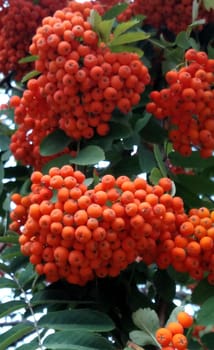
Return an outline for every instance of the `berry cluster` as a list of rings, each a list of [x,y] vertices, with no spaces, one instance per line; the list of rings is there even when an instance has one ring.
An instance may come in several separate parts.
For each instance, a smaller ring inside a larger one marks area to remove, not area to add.
[[[132,106],[139,102],[141,94],[150,80],[148,70],[140,60],[138,55],[133,53],[112,53],[104,44],[98,45],[98,35],[92,30],[91,25],[87,20],[93,5],[89,3],[82,4],[72,1],[65,9],[56,11],[53,17],[47,17],[43,19],[42,26],[38,28],[30,47],[31,54],[39,55],[39,59],[35,63],[35,68],[42,73],[38,78],[29,80],[22,97],[13,96],[10,101],[11,107],[15,107],[15,122],[19,127],[12,137],[10,148],[16,159],[27,165],[31,165],[38,170],[49,158],[40,157],[39,148],[42,139],[55,130],[60,128],[75,141],[81,138],[88,139],[92,138],[95,132],[99,135],[104,136],[109,132],[109,122],[113,111],[116,107],[124,114],[129,112]],[[68,148],[64,152],[69,152]]]
[[[169,137],[173,144],[174,148],[184,156],[189,156],[192,151],[192,147],[199,149],[202,157],[207,157],[211,156],[214,149],[214,115],[213,111],[214,103],[214,90],[212,89],[214,81],[214,59],[208,59],[207,53],[201,51],[197,52],[193,49],[189,49],[185,54],[186,65],[178,70],[172,70],[167,72],[165,77],[169,88],[165,88],[160,91],[155,91],[151,92],[150,97],[152,101],[147,104],[147,111],[152,113],[158,119],[162,120],[167,118],[168,121],[166,126],[169,130]]]
[[[167,29],[176,34],[181,31],[186,30],[187,26],[191,24],[192,20],[192,0],[173,1],[169,0],[134,0],[130,2],[128,8],[117,17],[119,21],[125,21],[130,20],[131,17],[141,14],[146,16],[144,23],[151,25],[159,30]],[[214,11],[208,11],[204,8],[202,3],[200,6],[198,19],[205,19],[207,23],[212,23],[214,19]],[[108,2],[108,5],[106,5],[106,1],[102,0],[98,0],[97,3],[102,4],[105,11],[114,5],[118,3],[117,1]]]
[[[165,327],[159,328],[156,332],[155,336],[157,341],[162,346],[161,350],[187,350],[188,344],[187,338],[184,333],[184,329],[187,328],[191,327],[193,323],[193,317],[184,311],[177,313],[177,320],[173,322],[169,322]]]
[[[30,53],[40,57],[35,63],[35,68],[42,73],[38,81],[41,95],[45,97],[47,102],[54,113],[59,115],[59,127],[76,141],[82,137],[87,139],[93,137],[95,129],[99,135],[104,136],[110,131],[108,122],[114,109],[118,108],[124,114],[128,113],[133,105],[137,104],[140,100],[140,95],[144,90],[150,79],[147,69],[141,61],[138,55],[133,53],[112,53],[104,43],[98,43],[98,36],[87,19],[93,6],[90,2],[82,4],[74,2],[70,2],[67,8],[55,12],[54,16],[43,19],[42,26],[38,28],[30,46]]]
[[[13,194],[12,199],[16,206],[11,213],[11,221],[10,228],[20,234],[19,240],[22,253],[30,257],[30,262],[36,265],[36,271],[41,274],[45,274],[48,281],[54,281],[64,277],[69,283],[84,284],[95,277],[116,276],[139,256],[143,256],[144,261],[149,264],[153,262],[157,252],[157,239],[163,241],[168,227],[176,231],[178,216],[182,222],[186,219],[183,209],[183,203],[181,199],[172,198],[172,207],[166,210],[165,203],[170,194],[164,193],[171,189],[171,181],[164,178],[160,180],[159,185],[152,187],[144,179],[136,178],[133,182],[127,176],[121,176],[116,179],[111,175],[105,175],[100,182],[92,189],[88,189],[84,183],[85,175],[79,171],[75,171],[71,166],[64,166],[60,169],[56,168],[50,169],[49,174],[45,175],[38,171],[33,172],[31,177],[32,183],[30,195],[22,197],[18,194]]]
[[[19,64],[18,60],[28,55],[29,47],[32,37],[35,33],[36,29],[41,22],[42,18],[53,14],[56,9],[66,4],[66,0],[62,0],[59,5],[53,0],[43,0],[39,1],[39,4],[35,4],[31,1],[27,0],[10,0],[9,3],[2,2],[0,9],[0,72],[7,74],[11,71],[15,71],[17,80],[20,80],[24,74],[30,70],[32,66],[31,64]]]
[[[75,156],[75,152],[71,147],[67,147],[60,153],[58,153],[53,156],[42,156],[40,153],[40,145],[43,139],[48,135],[58,129],[58,118],[51,110],[45,98],[40,94],[38,82],[36,79],[31,79],[28,83],[28,89],[24,91],[23,95],[21,98],[17,96],[12,96],[10,100],[10,106],[15,108],[14,122],[19,126],[11,137],[10,144],[10,149],[16,159],[25,165],[30,165],[34,167],[34,169],[41,169],[43,165],[52,159],[65,153]]]

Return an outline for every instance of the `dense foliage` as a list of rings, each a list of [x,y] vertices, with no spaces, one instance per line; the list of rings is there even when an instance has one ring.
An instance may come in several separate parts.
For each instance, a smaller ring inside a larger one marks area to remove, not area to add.
[[[0,112],[0,214],[0,287],[4,293],[9,290],[8,299],[0,302],[0,349],[79,350],[212,350],[214,341],[214,101],[214,53],[213,30],[214,8],[213,1],[168,0],[119,2],[99,0],[88,2],[41,0],[0,0],[0,90],[2,101]]]

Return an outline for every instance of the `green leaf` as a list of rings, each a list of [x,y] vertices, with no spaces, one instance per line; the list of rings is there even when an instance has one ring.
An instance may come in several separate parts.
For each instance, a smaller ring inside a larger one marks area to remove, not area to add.
[[[9,315],[13,312],[22,308],[26,308],[27,307],[26,303],[20,300],[13,300],[8,302],[0,303],[0,318],[4,317],[5,316]]]
[[[71,162],[74,164],[85,166],[86,165],[92,165],[96,164],[100,161],[105,160],[105,154],[103,150],[103,149],[98,146],[93,145],[89,145],[82,149],[81,149],[76,157],[72,158]]]
[[[150,37],[150,34],[146,33],[142,31],[138,32],[130,32],[123,34],[118,37],[114,38],[113,39],[110,44],[111,44],[111,47],[120,45],[124,44],[128,44],[131,43],[136,42],[147,39]]]
[[[156,288],[158,294],[161,298],[167,302],[170,302],[170,300],[172,301],[175,296],[176,290],[175,282],[169,275],[166,270],[157,270],[154,275],[153,281]],[[167,289],[166,287],[167,284]]]
[[[5,235],[4,236],[0,236],[0,242],[5,243],[16,243],[16,244],[18,243],[18,239],[19,237],[17,233],[12,231],[7,231]]]
[[[152,336],[146,332],[142,331],[134,330],[129,333],[130,339],[135,343],[142,346],[148,345],[152,345],[157,346],[157,343],[153,336]]]
[[[13,344],[24,336],[30,333],[34,330],[34,326],[29,322],[22,322],[14,326],[10,329],[4,333],[0,335],[0,350],[4,350],[8,349],[9,345]]]
[[[214,286],[209,284],[206,278],[205,280],[200,281],[194,289],[192,293],[192,296],[191,301],[195,304],[201,305],[206,300],[214,295]]]
[[[149,308],[145,308],[143,309],[141,308],[132,314],[132,319],[135,325],[142,331],[141,335],[138,330],[137,334],[136,331],[131,332],[130,335],[131,339],[139,345],[144,345],[147,343],[144,343],[144,338],[150,341],[149,344],[154,344],[157,346],[159,345],[156,340],[154,335],[157,329],[160,327],[159,320],[157,313],[153,310]],[[142,342],[137,342],[136,340],[140,341]]]
[[[156,165],[156,164],[153,152],[145,146],[144,146],[140,144],[139,143],[138,147],[139,165],[140,163],[141,172],[150,172]]]
[[[209,333],[204,335],[201,338],[202,343],[204,344],[207,349],[211,349],[213,348],[214,340],[214,333],[212,332]]]
[[[196,320],[198,324],[206,326],[213,325],[214,323],[214,306],[213,308],[214,302],[214,297],[210,297],[202,304],[199,311],[197,315],[197,320]]]
[[[205,19],[199,19],[194,21],[187,27],[192,28],[203,25],[207,22],[206,21]]]
[[[4,172],[4,166],[1,160],[0,163],[0,194],[1,194],[3,190],[3,186]]]
[[[66,135],[64,131],[60,129],[58,129],[56,130],[47,136],[43,139],[40,145],[40,154],[43,156],[50,156],[58,153],[62,151],[68,146],[71,141],[71,139],[70,137]]]
[[[20,256],[22,255],[20,251],[20,246],[17,244],[14,245],[6,247],[2,253],[1,254],[1,258],[4,260],[10,260],[15,257]]]
[[[17,284],[11,279],[5,277],[1,277],[0,280],[0,288],[17,288]]]
[[[115,20],[114,19],[110,19],[108,20],[104,20],[101,22],[97,24],[97,28],[98,34],[100,35],[102,42],[103,40],[106,44],[109,41],[111,32],[112,32],[113,25]]]
[[[102,350],[115,350],[115,349],[108,340],[98,334],[94,334],[90,332],[82,331],[61,331],[48,336],[44,341],[44,345],[48,348],[55,350]]]
[[[108,136],[112,138],[113,139],[120,139],[129,137],[132,133],[132,131],[131,127],[127,124],[127,125],[120,123],[114,122],[110,122],[110,131]]]
[[[203,0],[203,4],[205,8],[209,11],[212,9],[214,9],[214,4],[213,0]]]
[[[58,167],[62,167],[64,165],[68,164],[72,164],[74,158],[70,155],[68,154],[64,154],[58,157],[53,159],[45,164],[42,169],[43,173],[48,173],[49,169],[54,166]]]
[[[42,73],[36,70],[34,70],[30,72],[25,75],[24,76],[21,81],[23,83],[24,83],[31,79],[36,77]]]
[[[99,25],[102,21],[102,18],[96,10],[92,9],[90,13],[90,15],[88,19],[89,23],[91,23],[93,30],[99,34],[98,31]]]
[[[6,135],[1,134],[0,137],[0,150],[1,152],[4,151],[8,150],[10,142],[10,138]]]
[[[117,25],[113,33],[115,38],[119,36],[123,33],[126,32],[126,31],[140,23],[139,19],[133,19],[133,20],[125,22],[119,23]]]
[[[38,350],[39,348],[38,339],[36,338],[29,342],[29,339],[27,344],[24,344],[18,347],[16,347],[16,350]]]
[[[18,62],[19,64],[33,62],[39,59],[39,56],[37,55],[30,55],[25,57],[24,57],[19,60]]]
[[[150,182],[154,185],[156,185],[160,179],[161,177],[162,179],[162,175],[159,168],[155,167],[156,168],[153,168],[149,176],[149,178]]]
[[[181,31],[177,36],[175,42],[178,46],[186,50],[187,49],[191,46],[189,40],[189,39],[186,32],[185,31]]]
[[[147,124],[149,121],[152,115],[149,113],[145,113],[145,115],[144,116],[139,118],[136,122],[134,127],[134,131],[137,132],[141,131]]]
[[[193,0],[192,7],[192,21],[195,22],[193,21],[197,20],[199,12],[199,10],[200,2],[197,0]]]
[[[102,18],[105,20],[107,20],[112,19],[116,17],[120,14],[127,9],[128,5],[127,3],[121,3],[119,4],[114,6],[107,11],[105,13]]]
[[[144,55],[144,51],[139,48],[139,47],[128,45],[123,45],[115,46],[110,44],[108,45],[111,51],[114,52],[130,52],[137,53],[139,57],[142,57]]]
[[[173,152],[169,153],[169,158],[172,164],[176,166],[180,166],[186,168],[190,168],[203,169],[211,167],[214,167],[214,157],[204,158],[206,159],[201,158],[200,153],[198,152],[193,152],[190,156],[186,157],[184,157],[177,152]]]
[[[184,311],[184,307],[182,306],[178,306],[174,308],[171,313],[166,323],[166,325],[170,323],[170,322],[174,322],[177,321],[177,317],[178,313]]]
[[[58,330],[77,330],[95,332],[107,332],[115,328],[115,327],[111,319],[105,314],[94,310],[88,309],[75,309],[71,310],[65,310],[54,312],[50,312],[46,315],[41,318],[38,322],[39,327],[46,328],[52,328]]]
[[[213,59],[214,57],[214,48],[210,43],[207,48],[208,56],[209,58]]]
[[[188,189],[191,189],[192,192],[198,194],[196,195],[203,194],[207,194],[211,195],[214,194],[214,182],[204,176],[198,175],[192,175],[180,174],[176,176],[176,180],[180,183],[182,183],[182,186]],[[199,185],[200,183],[200,187]]]

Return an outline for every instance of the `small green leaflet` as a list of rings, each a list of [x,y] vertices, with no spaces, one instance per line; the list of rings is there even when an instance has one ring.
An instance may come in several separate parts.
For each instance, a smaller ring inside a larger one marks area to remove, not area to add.
[[[90,145],[80,150],[77,156],[72,159],[72,163],[74,164],[81,165],[92,165],[96,164],[100,161],[105,160],[105,154],[103,150],[103,149],[98,146],[92,145]]]
[[[213,308],[214,302],[214,297],[210,297],[202,304],[199,311],[197,315],[197,323],[201,325],[207,326],[212,325],[214,324],[214,306]]]
[[[25,75],[24,76],[21,81],[23,83],[24,83],[33,78],[36,77],[42,73],[36,70],[34,70],[30,72]]]
[[[114,46],[136,42],[147,39],[150,37],[150,34],[146,33],[142,31],[138,32],[130,32],[123,34],[118,37],[114,38],[111,42],[111,46]]]
[[[31,55],[24,57],[19,60],[18,63],[22,64],[23,63],[27,63],[36,61],[39,57],[38,55]]]
[[[140,23],[141,22],[137,19],[136,19],[126,22],[119,23],[116,27],[114,31],[114,36],[115,38],[119,36],[124,33],[131,28]]]

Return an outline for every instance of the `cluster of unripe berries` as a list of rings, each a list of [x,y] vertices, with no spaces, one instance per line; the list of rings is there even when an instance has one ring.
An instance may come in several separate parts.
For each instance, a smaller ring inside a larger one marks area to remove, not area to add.
[[[173,1],[167,0],[134,0],[129,2],[128,8],[124,11],[117,17],[119,21],[125,21],[129,20],[133,17],[140,14],[146,16],[146,17],[143,23],[146,24],[151,25],[161,31],[167,29],[176,34],[181,31],[186,30],[187,26],[192,23],[192,0]],[[205,19],[207,23],[212,23],[214,19],[214,11],[212,10],[208,11],[203,7],[203,3],[201,3],[199,8],[199,12],[198,19]],[[119,3],[117,0],[114,0],[106,2],[105,0],[98,0],[94,3],[102,4],[104,11],[106,11],[111,7]]]
[[[0,72],[4,73],[5,75],[14,70],[17,80],[20,80],[24,74],[31,70],[32,66],[31,64],[19,64],[18,60],[28,55],[30,45],[32,37],[35,33],[36,29],[41,23],[42,18],[53,14],[57,9],[57,8],[65,6],[67,1],[65,0],[60,1],[60,5],[53,0],[42,0],[35,4],[31,1],[27,0],[10,0],[9,2],[1,1],[0,6]]]
[[[147,111],[152,113],[157,119],[166,121],[166,127],[169,131],[169,137],[173,144],[174,149],[181,153],[184,156],[188,156],[192,153],[192,148],[200,150],[201,157],[205,158],[212,155],[214,148],[214,92],[213,88],[214,78],[214,59],[209,59],[206,53],[202,51],[198,52],[193,49],[188,49],[185,54],[186,65],[178,70],[168,71],[165,76],[168,87],[161,90],[151,92],[150,97],[152,101],[147,104]]]
[[[15,97],[11,97],[11,106],[15,107],[15,121],[19,127],[17,131],[13,136],[11,142],[11,150],[17,159],[37,167],[45,161],[40,156],[38,150],[43,136],[58,128],[64,130],[66,134],[76,141],[82,138],[89,139],[96,133],[101,136],[105,136],[109,132],[112,113],[116,108],[121,112],[125,114],[131,110],[132,106],[139,103],[141,94],[150,80],[148,70],[141,61],[138,55],[134,53],[112,53],[105,44],[99,44],[97,34],[87,20],[92,8],[92,3],[77,3],[73,1],[66,8],[56,11],[53,17],[47,17],[43,19],[42,24],[34,35],[30,49],[31,54],[40,56],[35,63],[35,69],[42,73],[37,79],[30,79],[21,99]]]
[[[182,311],[177,314],[176,321],[168,322],[165,327],[162,327],[157,330],[155,334],[156,339],[161,346],[161,350],[187,350],[188,346],[188,343],[186,335],[184,333],[185,329],[186,329],[192,326],[193,322],[193,317],[186,312]]]
[[[143,179],[138,177],[132,180],[126,176],[116,178],[111,175],[105,175],[97,185],[90,189],[84,184],[85,177],[83,173],[75,170],[67,164],[61,168],[51,168],[49,173],[45,175],[38,171],[33,172],[31,178],[32,184],[30,194],[23,197],[18,194],[12,195],[12,200],[16,205],[11,214],[11,221],[10,228],[20,234],[19,241],[22,253],[30,257],[30,262],[35,265],[36,271],[40,274],[45,274],[48,281],[52,282],[64,277],[69,283],[84,285],[88,281],[97,277],[116,276],[131,263],[140,257],[146,264],[156,263],[161,268],[166,269],[171,263],[176,269],[185,266],[185,271],[196,271],[205,254],[213,261],[213,249],[208,248],[205,241],[200,253],[194,254],[194,244],[190,248],[191,242],[196,243],[195,237],[187,230],[187,226],[190,221],[184,211],[182,198],[178,197],[172,197],[169,193],[172,188],[172,181],[167,178],[160,179],[158,184],[153,186]],[[214,265],[202,264],[203,271],[207,272]],[[210,218],[213,229],[214,216],[212,211]],[[198,279],[203,278],[203,274],[195,274]],[[213,234],[205,232],[213,241]],[[198,259],[197,267],[194,263]]]

